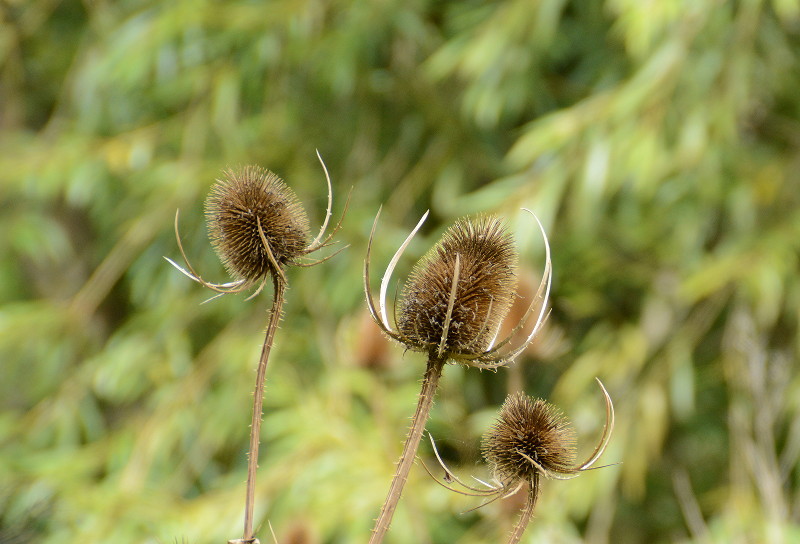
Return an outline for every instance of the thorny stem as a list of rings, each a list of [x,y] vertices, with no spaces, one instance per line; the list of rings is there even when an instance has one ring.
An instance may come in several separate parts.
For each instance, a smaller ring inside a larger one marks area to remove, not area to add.
[[[535,471],[529,483],[528,496],[525,505],[509,539],[507,544],[517,544],[520,540],[532,517],[537,500],[538,495],[539,473]]]
[[[388,530],[418,449],[426,422],[429,416],[436,390],[446,361],[446,357],[438,357],[431,354],[428,361],[416,410],[412,420],[411,426],[387,496],[373,530],[370,540],[370,544],[377,544],[381,543]]]
[[[277,274],[272,275],[274,289],[273,302],[270,311],[267,329],[258,364],[254,397],[249,450],[244,524],[243,543],[250,543],[255,542],[253,531],[253,516],[256,472],[258,464],[260,436],[266,368],[278,323],[280,321],[286,286],[285,281]]]

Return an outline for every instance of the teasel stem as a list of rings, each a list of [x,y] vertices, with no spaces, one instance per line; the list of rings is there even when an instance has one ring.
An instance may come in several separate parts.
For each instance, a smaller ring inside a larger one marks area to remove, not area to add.
[[[532,518],[535,506],[538,498],[539,480],[540,476],[538,472],[534,472],[529,482],[528,494],[525,505],[508,541],[508,544],[515,544],[519,543],[526,529]]]
[[[370,539],[370,544],[378,544],[382,542],[388,530],[415,458],[433,403],[434,398],[447,357],[438,356],[435,352],[430,354],[425,372],[416,410],[391,485],[377,520]]]
[[[282,275],[273,274],[273,302],[269,314],[269,320],[259,360],[257,371],[251,427],[248,462],[244,524],[244,530],[242,542],[247,543],[254,542],[253,519],[255,492],[256,473],[258,466],[261,427],[263,412],[263,400],[267,365],[278,323],[281,317],[286,287],[286,281]]]

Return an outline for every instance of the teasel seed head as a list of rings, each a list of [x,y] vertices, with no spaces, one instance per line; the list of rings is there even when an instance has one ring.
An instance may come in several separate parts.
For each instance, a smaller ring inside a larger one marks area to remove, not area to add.
[[[522,317],[505,338],[496,342],[500,324],[508,313],[515,296],[517,255],[512,237],[497,218],[484,216],[473,219],[463,219],[455,223],[413,269],[396,305],[396,331],[390,323],[387,310],[386,296],[392,273],[403,252],[428,216],[427,211],[392,258],[383,276],[377,305],[373,298],[370,283],[370,253],[380,212],[376,216],[368,246],[364,269],[364,285],[368,308],[373,320],[386,335],[412,350],[428,352],[430,356],[487,369],[495,369],[511,362],[530,345],[544,321],[552,276],[549,244],[543,227],[533,213],[524,209],[534,217],[545,241],[545,268],[536,294]],[[534,310],[539,310],[533,327],[519,346],[503,350],[534,314]]]
[[[222,262],[232,276],[256,283],[267,275],[276,273],[273,262],[281,267],[303,254],[310,238],[308,217],[293,190],[286,185],[282,179],[270,171],[257,166],[246,166],[237,170],[229,169],[224,172],[224,177],[214,185],[205,203],[209,237]],[[271,260],[261,236],[266,239],[273,255]]]
[[[349,203],[349,196],[338,222],[330,234],[326,233],[332,213],[333,194],[331,179],[318,151],[317,156],[323,168],[328,188],[328,203],[325,218],[317,236],[310,241],[308,218],[295,193],[275,174],[258,166],[247,166],[236,170],[226,169],[224,178],[214,185],[205,203],[208,231],[212,244],[229,273],[234,277],[234,282],[214,283],[204,280],[195,270],[186,256],[179,231],[179,211],[175,217],[175,236],[186,267],[182,267],[169,258],[164,258],[186,276],[219,294],[238,293],[258,284],[257,289],[249,298],[258,294],[270,278],[285,283],[284,267],[288,264],[306,267],[328,260],[344,248],[314,262],[301,262],[301,258],[332,244],[332,238],[339,231]]]
[[[582,464],[575,464],[576,450],[576,436],[570,423],[556,407],[542,399],[534,399],[520,392],[509,396],[502,407],[497,421],[484,436],[481,449],[493,473],[493,484],[478,480],[483,487],[475,487],[458,478],[443,461],[432,438],[431,443],[437,459],[445,473],[445,481],[439,481],[423,462],[427,471],[440,485],[457,493],[485,498],[484,502],[474,508],[479,508],[496,500],[514,495],[521,489],[527,488],[527,500],[508,542],[512,544],[518,543],[532,517],[538,496],[540,478],[570,479],[591,468],[603,453],[609,442],[614,426],[614,409],[610,396],[601,381],[597,379],[606,403],[606,419],[602,435],[593,453]]]
[[[400,295],[397,325],[399,332],[408,340],[410,348],[422,351],[440,351],[457,360],[461,354],[477,354],[487,349],[513,302],[516,284],[515,270],[517,259],[513,238],[497,218],[484,216],[473,219],[461,219],[455,223],[413,269]]]
[[[274,173],[256,166],[249,166],[236,170],[226,170],[224,179],[217,181],[205,203],[209,236],[215,249],[234,281],[223,283],[208,282],[197,273],[186,256],[179,231],[179,211],[176,211],[174,226],[177,244],[185,263],[186,269],[165,256],[168,262],[192,280],[218,293],[212,299],[225,294],[242,292],[254,285],[259,286],[248,299],[254,297],[263,290],[268,280],[273,281],[272,303],[258,365],[251,424],[243,536],[239,539],[228,540],[229,544],[259,544],[253,532],[253,518],[255,494],[255,479],[257,467],[266,369],[275,335],[282,313],[287,282],[283,269],[285,265],[312,266],[335,255],[338,251],[316,262],[300,262],[299,259],[331,244],[331,239],[341,227],[341,218],[331,234],[325,235],[332,214],[333,192],[330,176],[319,152],[316,153],[324,171],[328,190],[328,203],[324,221],[317,236],[310,242],[308,219],[294,192]]]
[[[484,436],[482,443],[482,452],[498,480],[507,486],[513,485],[520,481],[532,481],[536,472],[564,474],[571,474],[575,463],[576,453],[576,435],[568,419],[553,405],[542,399],[534,399],[519,392],[508,397],[502,407],[498,420]]]

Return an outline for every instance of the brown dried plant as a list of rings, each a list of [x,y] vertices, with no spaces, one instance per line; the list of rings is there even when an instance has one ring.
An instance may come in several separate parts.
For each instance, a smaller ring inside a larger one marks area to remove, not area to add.
[[[509,538],[509,544],[517,544],[531,519],[538,498],[540,478],[561,479],[570,479],[591,468],[603,453],[610,439],[614,425],[614,412],[612,400],[601,381],[597,379],[606,403],[606,420],[601,438],[593,453],[582,463],[576,465],[576,435],[568,419],[552,404],[542,399],[534,399],[521,392],[509,395],[503,405],[497,421],[483,437],[482,452],[492,471],[493,484],[475,478],[484,487],[480,488],[463,483],[443,462],[431,437],[431,442],[438,461],[445,471],[445,482],[440,482],[426,466],[427,472],[441,485],[457,493],[487,498],[477,509],[496,500],[514,495],[526,486],[528,491],[526,502],[519,519]]]
[[[399,314],[395,319],[396,328],[390,324],[387,313],[386,295],[393,271],[402,254],[427,217],[426,213],[393,256],[383,276],[377,307],[372,297],[369,268],[371,247],[380,213],[376,217],[370,236],[365,263],[364,277],[367,302],[372,318],[386,335],[404,345],[407,349],[427,353],[428,359],[416,410],[387,496],[373,530],[370,544],[381,543],[387,532],[417,451],[444,365],[449,361],[487,369],[495,369],[511,362],[531,343],[543,322],[551,281],[550,251],[545,231],[534,214],[527,210],[534,217],[544,238],[546,252],[544,273],[538,290],[523,318],[506,339],[496,342],[499,327],[508,312],[515,295],[515,272],[517,256],[512,237],[497,218],[484,216],[473,219],[462,219],[455,223],[413,269],[395,306]],[[538,302],[539,310],[536,321],[524,342],[514,349],[503,349],[534,313]]]
[[[175,233],[179,249],[186,265],[185,269],[170,259],[165,258],[187,277],[218,293],[212,299],[225,294],[242,292],[256,286],[255,291],[247,300],[261,292],[270,279],[273,285],[273,298],[257,370],[250,436],[243,537],[228,542],[239,544],[259,542],[254,536],[253,523],[256,472],[258,461],[266,368],[278,323],[281,317],[287,281],[284,269],[287,265],[310,266],[323,262],[337,253],[314,262],[305,262],[300,259],[332,243],[332,238],[341,228],[341,218],[329,235],[325,235],[332,213],[333,192],[329,174],[321,156],[316,152],[325,173],[328,190],[328,203],[325,218],[317,236],[309,243],[309,224],[307,216],[293,190],[272,172],[257,166],[248,166],[235,170],[225,170],[223,179],[217,181],[204,204],[210,240],[225,267],[235,280],[227,283],[212,283],[203,279],[190,264],[182,245],[178,227],[179,211],[175,217]]]

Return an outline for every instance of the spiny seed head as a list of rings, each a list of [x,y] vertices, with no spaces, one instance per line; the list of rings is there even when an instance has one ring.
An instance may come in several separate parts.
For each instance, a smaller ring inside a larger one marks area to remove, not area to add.
[[[508,397],[502,407],[498,420],[484,436],[481,449],[486,460],[492,466],[496,479],[507,485],[512,485],[520,481],[531,481],[535,473],[540,471],[530,460],[534,461],[547,471],[562,474],[575,474],[576,438],[573,428],[563,414],[553,405],[541,399],[534,399],[520,392]]]
[[[262,280],[266,275],[275,273],[271,264],[259,231],[259,224],[276,262],[282,266],[305,253],[309,237],[309,223],[305,212],[295,194],[278,176],[266,169],[253,165],[234,170],[225,170],[223,179],[217,181],[207,199],[205,205],[209,237],[222,262],[232,276],[253,282]]]
[[[414,267],[400,296],[397,324],[400,334],[407,339],[409,349],[430,351],[439,346],[446,326],[447,334],[442,352],[457,360],[461,354],[467,356],[478,354],[486,350],[513,301],[516,285],[515,269],[517,258],[513,238],[497,218],[484,216],[473,219],[461,219],[447,231],[439,242]],[[448,311],[456,266],[456,255],[459,259],[458,281],[450,318],[447,324]]]

